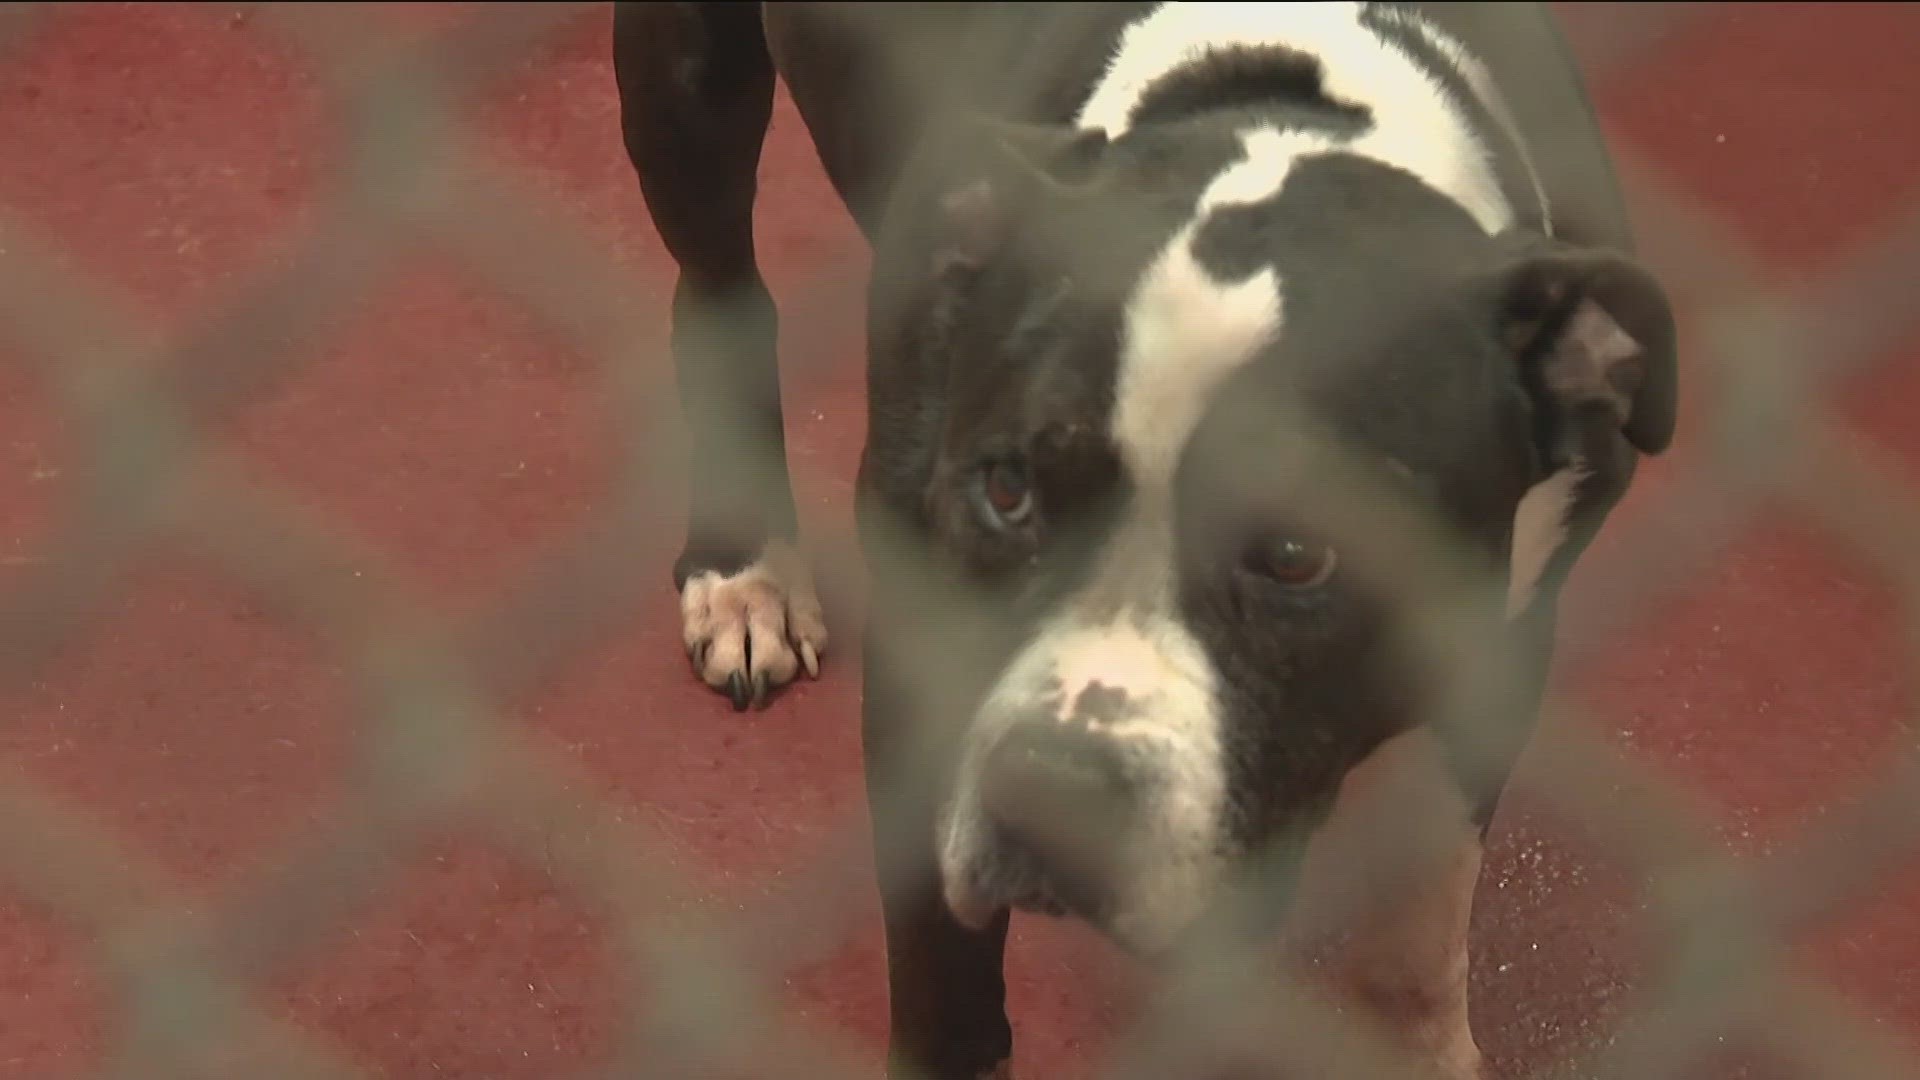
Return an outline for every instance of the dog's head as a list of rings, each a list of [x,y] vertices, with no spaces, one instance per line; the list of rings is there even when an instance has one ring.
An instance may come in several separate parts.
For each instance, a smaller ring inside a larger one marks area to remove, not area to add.
[[[1416,723],[1432,683],[1397,627],[1394,592],[1323,513],[1329,494],[1420,514],[1449,541],[1456,562],[1493,582],[1516,617],[1548,607],[1571,560],[1624,489],[1638,454],[1665,449],[1675,418],[1674,327],[1662,289],[1625,256],[1517,234],[1489,235],[1466,210],[1409,173],[1332,149],[1287,146],[1287,135],[1215,122],[1161,127],[1110,142],[1098,132],[988,125],[924,204],[933,210],[883,246],[877,268],[894,291],[874,330],[893,362],[940,381],[938,409],[923,409],[922,511],[944,549],[1000,607],[1014,643],[971,714],[937,836],[948,903],[970,921],[1010,904],[1074,913],[1140,950],[1169,944],[1252,857],[1309,829],[1351,766],[1385,738]]]

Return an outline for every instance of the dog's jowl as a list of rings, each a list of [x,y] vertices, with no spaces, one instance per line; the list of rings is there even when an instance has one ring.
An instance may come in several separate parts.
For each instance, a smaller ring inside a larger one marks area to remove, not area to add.
[[[658,229],[680,268],[672,337],[692,446],[688,538],[675,574],[696,673],[744,707],[821,662],[827,638],[799,545],[781,435],[771,302],[753,258],[754,175],[776,76],[785,81],[831,179],[874,250],[868,308],[868,425],[856,507],[871,583],[863,728],[887,946],[897,1074],[957,1080],[1007,1073],[1013,1050],[1000,963],[1011,909],[1084,919],[1155,971],[1218,928],[1274,933],[1336,919],[1338,986],[1426,1075],[1461,1080],[1483,1069],[1467,1023],[1465,934],[1482,831],[1539,703],[1561,586],[1645,455],[1671,440],[1677,386],[1672,318],[1660,285],[1638,265],[1601,137],[1555,26],[1535,4],[631,4],[618,7],[616,51],[626,142]],[[1463,738],[1448,670],[1481,670],[1477,657],[1508,661],[1511,676],[1470,703],[1475,733]],[[1461,614],[1445,650],[1433,651],[1410,615],[1443,597]]]

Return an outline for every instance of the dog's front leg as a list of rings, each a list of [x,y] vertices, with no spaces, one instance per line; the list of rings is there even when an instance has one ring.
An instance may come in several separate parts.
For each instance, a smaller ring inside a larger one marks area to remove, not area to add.
[[[1372,915],[1348,959],[1349,986],[1399,1040],[1401,1047],[1422,1062],[1433,1080],[1479,1080],[1484,1075],[1482,1056],[1470,1028],[1468,1002],[1469,963],[1468,928],[1471,904],[1481,862],[1481,846],[1476,836],[1461,835],[1452,850],[1435,856],[1399,896],[1383,903]]]
[[[1469,918],[1483,852],[1475,820],[1445,767],[1436,741],[1426,729],[1416,729],[1388,741],[1348,774],[1334,809],[1309,851],[1309,878],[1330,891],[1315,897],[1341,926],[1331,970],[1338,994],[1358,1008],[1415,1063],[1423,1080],[1481,1080],[1484,1066],[1468,1020]]]
[[[896,636],[883,648],[877,642],[881,632],[871,630],[864,649],[863,747],[876,870],[884,917],[891,1018],[889,1076],[895,1080],[1007,1080],[1011,1075],[1011,1029],[1006,1015],[1003,961],[1009,915],[1003,911],[983,929],[971,930],[957,921],[944,902],[935,850],[935,818],[952,762],[943,739],[929,725],[942,708],[911,692],[912,680],[899,678],[902,641]]]
[[[1011,1080],[1011,1030],[1006,1016],[1002,961],[1009,916],[1003,910],[985,930],[972,931],[957,923],[941,899],[937,886],[905,887],[896,876],[896,887],[883,889],[891,1019],[888,1065],[891,1080]],[[903,858],[891,868],[897,873],[906,869]]]
[[[678,269],[672,314],[672,340],[681,408],[689,438],[687,532],[673,575],[681,596],[684,643],[700,677],[744,710],[801,673],[816,674],[828,637],[812,581],[797,544],[798,526],[787,463],[776,347],[777,312],[755,260],[753,240],[756,170],[772,107],[775,78],[756,3],[624,3],[615,6],[614,59],[624,141],[654,224]]]

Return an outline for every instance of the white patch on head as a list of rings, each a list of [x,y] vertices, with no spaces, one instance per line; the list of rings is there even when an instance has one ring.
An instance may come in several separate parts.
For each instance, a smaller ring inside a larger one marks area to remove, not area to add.
[[[1113,59],[1075,121],[1080,127],[1101,129],[1116,138],[1128,128],[1130,116],[1154,82],[1173,71],[1203,60],[1211,51],[1237,47],[1279,47],[1310,55],[1321,63],[1323,91],[1334,100],[1370,110],[1374,124],[1355,140],[1314,140],[1403,169],[1462,205],[1489,234],[1511,226],[1514,217],[1490,162],[1490,155],[1449,97],[1444,84],[1395,43],[1381,38],[1360,21],[1365,5],[1348,2],[1313,3],[1170,3],[1160,5],[1124,30]],[[1455,63],[1502,123],[1506,114],[1483,69],[1466,61],[1466,51],[1432,27],[1406,14],[1399,21],[1413,25]]]
[[[1506,611],[1509,618],[1518,615],[1530,605],[1549,561],[1566,541],[1569,514],[1584,475],[1578,468],[1561,469],[1531,487],[1522,498],[1516,510],[1511,549],[1509,590]]]
[[[1189,235],[1183,235],[1180,244],[1154,265],[1125,311],[1126,342],[1117,375],[1111,429],[1116,445],[1136,484],[1167,487],[1177,461],[1218,384],[1272,339],[1280,324],[1280,299],[1277,278],[1269,268],[1238,284],[1224,285],[1211,279],[1192,257]]]

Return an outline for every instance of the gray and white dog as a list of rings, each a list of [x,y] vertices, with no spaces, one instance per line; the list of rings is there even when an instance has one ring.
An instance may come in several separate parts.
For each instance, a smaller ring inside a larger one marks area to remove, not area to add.
[[[819,663],[828,635],[803,558],[784,454],[773,305],[754,260],[756,170],[777,77],[785,80],[831,181],[870,243],[868,423],[856,505],[871,587],[863,726],[888,947],[893,1059],[898,1074],[949,1080],[1006,1074],[1012,1050],[1001,964],[1010,908],[1080,917],[1143,958],[1165,957],[1230,896],[1262,896],[1287,918],[1299,872],[1345,882],[1345,985],[1433,1075],[1459,1080],[1483,1069],[1467,1020],[1465,932],[1482,839],[1505,770],[1538,711],[1560,586],[1646,454],[1670,444],[1678,397],[1673,318],[1661,286],[1638,264],[1603,141],[1560,33],[1539,5],[1314,3],[637,3],[617,6],[615,55],[625,141],[655,224],[679,268],[672,341],[692,444],[688,538],[675,570],[687,647],[701,678],[745,708]],[[1371,497],[1431,518],[1500,595],[1487,645],[1519,657],[1523,684],[1490,719],[1508,749],[1470,770],[1425,707],[1433,684],[1394,627],[1393,603],[1304,508],[1336,474],[1368,476]],[[1300,416],[1330,439],[1300,442],[1278,416]],[[1358,822],[1371,822],[1365,849],[1334,844]],[[1289,851],[1280,875],[1245,872]]]

